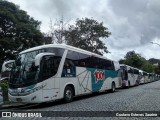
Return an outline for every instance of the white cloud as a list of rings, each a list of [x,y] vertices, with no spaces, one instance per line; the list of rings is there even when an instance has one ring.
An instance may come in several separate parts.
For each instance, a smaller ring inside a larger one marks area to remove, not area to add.
[[[112,54],[107,54],[108,57],[115,60],[120,60],[118,59],[123,58],[126,53],[131,50],[135,50],[138,54],[139,52],[143,56],[148,59],[152,57],[160,59],[160,54],[158,51],[160,50],[160,46],[149,43],[152,41],[160,43],[160,21],[159,23],[160,17],[159,15],[160,11],[160,1],[158,0],[100,0],[44,0],[7,0],[13,2],[19,5],[21,9],[27,11],[29,15],[42,22],[41,30],[44,32],[48,31],[50,18],[54,20],[57,18],[59,19],[63,13],[63,15],[65,20],[70,20],[72,24],[77,18],[87,17],[95,19],[103,23],[108,27],[112,34],[109,38],[103,40],[111,53]]]

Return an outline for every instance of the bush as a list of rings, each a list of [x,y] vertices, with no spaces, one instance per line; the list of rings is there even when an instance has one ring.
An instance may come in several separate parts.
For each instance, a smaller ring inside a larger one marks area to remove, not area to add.
[[[4,81],[1,81],[0,84],[1,90],[2,88],[3,101],[5,102],[9,101],[8,98],[8,82]]]

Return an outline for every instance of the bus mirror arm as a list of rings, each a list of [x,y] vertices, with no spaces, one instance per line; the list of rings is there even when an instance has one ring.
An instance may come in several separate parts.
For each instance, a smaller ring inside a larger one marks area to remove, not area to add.
[[[54,56],[56,54],[52,53],[46,53],[48,52],[44,53],[38,53],[40,54],[36,55],[35,60],[35,66],[38,66],[36,67],[40,66],[40,63],[42,59],[44,56],[48,56],[53,55]]]

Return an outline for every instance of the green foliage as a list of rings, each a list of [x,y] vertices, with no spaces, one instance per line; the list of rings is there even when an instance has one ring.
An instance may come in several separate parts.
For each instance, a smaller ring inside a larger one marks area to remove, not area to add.
[[[141,57],[141,55],[136,53],[134,52],[136,51],[129,51],[131,52],[127,52],[127,54],[126,54],[124,63],[131,66],[138,68],[142,68],[144,61],[145,63],[145,58]]]
[[[119,62],[121,64],[122,64],[126,61],[124,59],[120,59]]]
[[[3,101],[6,102],[8,101],[8,82],[4,81],[5,82],[0,82],[0,86],[2,90],[3,97]]]
[[[157,65],[156,64],[158,65],[153,67],[155,67],[154,70],[155,68],[155,73],[160,74],[160,60],[159,59],[151,58],[147,61],[149,61],[149,63],[153,64]]]
[[[0,66],[4,60],[9,59],[15,59],[15,54],[25,49],[39,45],[43,43],[42,36],[43,36],[40,31],[39,29],[40,25],[40,22],[35,20],[28,15],[25,11],[19,9],[19,7],[13,3],[7,1],[1,0],[0,1]]]
[[[148,61],[153,64],[160,63],[160,60],[158,59],[152,58],[151,57]]]
[[[142,70],[143,69],[145,71],[149,72],[150,73],[155,72],[155,66],[150,63],[147,61],[143,64]]]
[[[104,38],[110,37],[108,36],[112,34],[108,31],[108,28],[104,26],[102,22],[100,23],[97,21],[92,19],[87,18],[83,19],[77,19],[76,24],[74,25],[70,25],[69,29],[65,31],[64,32],[65,39],[67,44],[70,45],[87,50],[95,53],[100,54],[102,55],[104,52],[107,53],[107,48],[103,42],[102,43],[101,39]]]
[[[0,86],[2,89],[3,90],[9,89],[8,88],[8,83],[6,82],[2,82],[1,81]]]
[[[125,57],[125,59],[121,59],[120,61],[121,65],[122,63],[125,64],[132,66],[136,68],[138,68],[145,71],[150,73],[155,71],[155,66],[154,66],[148,61],[139,54],[137,53],[134,52],[136,51],[131,51],[127,52],[127,53]]]

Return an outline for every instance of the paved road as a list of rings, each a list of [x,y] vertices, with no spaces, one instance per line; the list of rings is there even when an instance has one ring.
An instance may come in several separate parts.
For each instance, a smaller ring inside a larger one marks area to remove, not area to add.
[[[97,95],[88,95],[83,97],[79,97],[75,98],[73,102],[69,103],[66,104],[61,101],[43,104],[33,107],[29,107],[13,108],[11,109],[19,110],[23,110],[30,111],[28,110],[37,111],[160,111],[160,81],[156,81],[156,82],[151,83],[138,86],[130,88],[131,89],[118,89],[117,92],[113,93],[104,92]],[[160,119],[160,116],[159,118],[153,117],[140,117],[136,118],[132,117],[125,117],[127,118],[122,117],[118,117],[110,118],[112,117],[102,118],[104,117],[93,118],[89,117],[85,118],[79,118],[81,117],[75,118],[76,117],[70,118],[67,117],[63,118],[49,118],[49,117],[45,119],[49,119],[75,119],[89,119],[93,120],[102,119],[117,119],[115,120],[124,119],[146,119],[150,120],[151,119],[156,120]],[[35,119],[37,118],[32,118]]]

